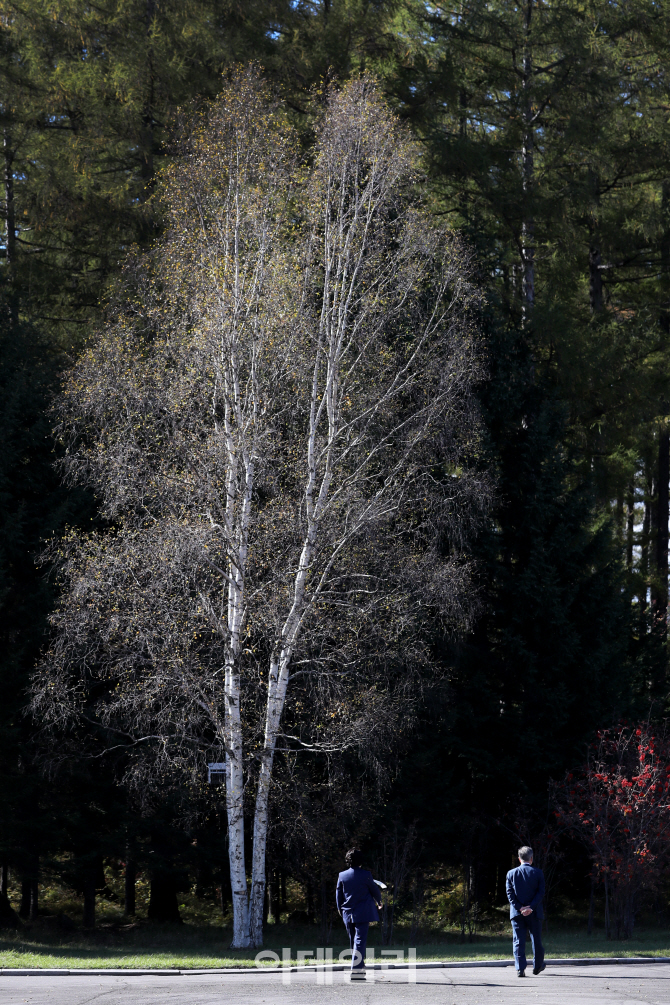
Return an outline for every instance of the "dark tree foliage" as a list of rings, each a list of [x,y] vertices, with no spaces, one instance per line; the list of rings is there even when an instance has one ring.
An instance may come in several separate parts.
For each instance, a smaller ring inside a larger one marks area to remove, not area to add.
[[[492,521],[476,545],[485,611],[474,633],[457,644],[441,643],[447,679],[426,704],[425,733],[403,763],[394,796],[386,810],[390,817],[416,823],[426,844],[426,858],[460,863],[472,854],[482,875],[484,898],[505,897],[495,880],[495,864],[508,869],[514,844],[513,821],[523,805],[539,829],[546,810],[548,778],[560,778],[567,768],[581,759],[592,730],[649,705],[649,675],[657,672],[651,693],[663,694],[663,661],[656,636],[634,640],[635,623],[613,533],[612,520],[598,509],[592,475],[566,445],[566,409],[552,387],[532,379],[532,360],[525,340],[515,330],[494,330],[490,336],[491,381],[481,390],[489,436],[487,460],[498,473],[498,505]]]
[[[35,725],[23,714],[27,681],[41,649],[54,586],[34,564],[44,539],[67,524],[89,527],[95,513],[90,499],[60,487],[53,471],[48,409],[63,357],[85,340],[131,246],[150,243],[160,230],[153,180],[169,158],[170,122],[178,107],[215,96],[232,64],[257,59],[280,93],[307,146],[326,81],[371,69],[425,147],[432,209],[468,238],[489,290],[489,382],[480,389],[489,444],[481,462],[497,471],[499,503],[476,547],[485,612],[474,633],[457,642],[429,635],[445,678],[428,691],[419,728],[388,771],[396,780],[378,827],[418,826],[424,862],[474,867],[476,896],[504,899],[501,883],[514,843],[511,809],[525,803],[532,828],[543,821],[548,780],[581,760],[588,735],[630,713],[663,713],[667,692],[665,621],[667,567],[670,233],[667,105],[668,11],[645,0],[622,4],[466,2],[456,8],[410,0],[165,0],[121,0],[88,7],[66,0],[54,11],[33,0],[3,3],[0,45],[4,173],[3,320],[0,335],[0,682],[1,854],[23,878],[23,915],[30,913],[38,870],[50,854],[72,853],[73,866],[62,878],[77,890],[101,889],[101,862],[129,860],[153,877],[155,910],[174,917],[175,894],[188,872],[213,897],[225,834],[214,813],[196,820],[162,793],[162,805],[134,809],[110,782],[110,764],[73,763],[46,784],[33,765]],[[364,819],[371,806],[361,765],[314,760],[284,765],[270,841],[270,903],[278,904],[289,872],[309,887],[312,916],[319,920],[321,883],[337,868],[337,849],[347,833],[378,851],[381,831]],[[529,222],[534,230],[535,312],[528,318],[522,275]],[[523,119],[533,117],[534,175],[522,175]]]
[[[0,444],[0,690],[0,770],[3,780],[3,797],[0,808],[0,855],[18,868],[27,884],[36,880],[37,856],[49,846],[51,828],[45,826],[48,810],[44,796],[44,783],[34,763],[34,752],[30,744],[33,725],[25,713],[28,679],[46,637],[46,619],[54,599],[52,587],[37,563],[44,539],[63,528],[66,522],[92,511],[90,503],[83,492],[68,493],[61,485],[53,466],[55,456],[48,410],[61,361],[47,341],[27,325],[13,325],[7,311],[0,318],[0,420],[3,434]]]

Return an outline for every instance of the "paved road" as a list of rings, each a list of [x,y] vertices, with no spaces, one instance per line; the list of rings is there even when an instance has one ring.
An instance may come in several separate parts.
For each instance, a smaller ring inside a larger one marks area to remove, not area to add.
[[[407,984],[407,971],[375,972],[375,979],[365,984],[351,984],[342,972],[332,974],[332,984],[318,984],[316,973],[292,974],[290,985],[283,982],[287,975],[256,973],[173,977],[93,976],[20,977],[0,976],[0,1005],[182,1005],[362,1005],[521,1005],[641,1005],[670,1005],[670,964],[575,967],[550,967],[538,977],[517,978],[512,968],[435,969],[416,971],[416,984]]]

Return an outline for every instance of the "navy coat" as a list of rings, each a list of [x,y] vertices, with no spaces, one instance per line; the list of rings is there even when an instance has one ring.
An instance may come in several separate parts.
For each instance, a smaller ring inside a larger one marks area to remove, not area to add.
[[[521,916],[521,908],[529,905],[539,920],[543,919],[542,899],[545,891],[545,883],[542,870],[527,863],[523,863],[518,867],[509,871],[506,877],[506,890],[508,899],[510,903],[510,918]]]
[[[381,902],[381,890],[374,881],[371,872],[360,867],[349,869],[339,874],[336,891],[336,899],[337,907],[346,923],[348,917],[356,924],[361,924],[378,921],[379,917],[376,904]]]

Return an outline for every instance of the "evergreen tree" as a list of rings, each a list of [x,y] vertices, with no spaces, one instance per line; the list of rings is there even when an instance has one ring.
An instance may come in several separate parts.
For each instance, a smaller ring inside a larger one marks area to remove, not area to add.
[[[0,813],[0,859],[19,869],[24,881],[23,915],[35,910],[35,888],[39,855],[47,849],[54,829],[44,823],[48,811],[39,770],[34,766],[33,725],[25,713],[29,678],[46,636],[46,619],[53,601],[53,587],[37,564],[44,540],[73,519],[81,519],[92,510],[82,492],[69,493],[61,486],[53,464],[55,458],[48,409],[61,361],[48,342],[29,327],[13,325],[5,314],[0,332],[0,420],[3,433],[0,454],[0,691],[0,769],[3,779],[3,798]]]
[[[91,7],[64,0],[48,10],[35,0],[3,4],[0,26],[3,48],[0,76],[3,92],[12,98],[5,110],[5,164],[13,192],[5,201],[6,246],[15,248],[14,283],[20,285],[22,313],[69,345],[78,343],[96,314],[107,280],[115,274],[130,244],[150,240],[157,222],[151,198],[155,176],[165,159],[172,120],[179,106],[217,94],[226,65],[271,54],[273,42],[267,33],[282,4],[257,1],[240,5],[224,0],[107,0]]]
[[[635,615],[624,583],[613,519],[598,506],[595,480],[566,442],[567,410],[554,388],[526,379],[532,360],[520,331],[493,328],[490,337],[491,380],[483,392],[489,441],[485,459],[498,473],[499,504],[492,524],[477,544],[484,611],[475,631],[460,643],[439,641],[447,681],[430,691],[424,714],[424,733],[403,762],[386,815],[416,826],[426,844],[425,858],[469,865],[479,900],[499,902],[505,895],[499,883],[509,865],[514,821],[525,815],[539,831],[546,811],[548,779],[557,779],[582,758],[585,745],[597,728],[648,707],[648,678],[656,672],[655,693],[662,695],[662,661],[653,635],[635,644]]]

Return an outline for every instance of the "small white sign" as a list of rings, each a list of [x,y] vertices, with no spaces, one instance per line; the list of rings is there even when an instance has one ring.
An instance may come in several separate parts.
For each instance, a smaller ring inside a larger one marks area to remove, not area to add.
[[[213,776],[225,776],[226,765],[225,762],[213,762],[207,764],[208,770],[208,783],[211,784],[213,780]],[[215,777],[213,781],[219,782],[223,781],[223,777]]]

